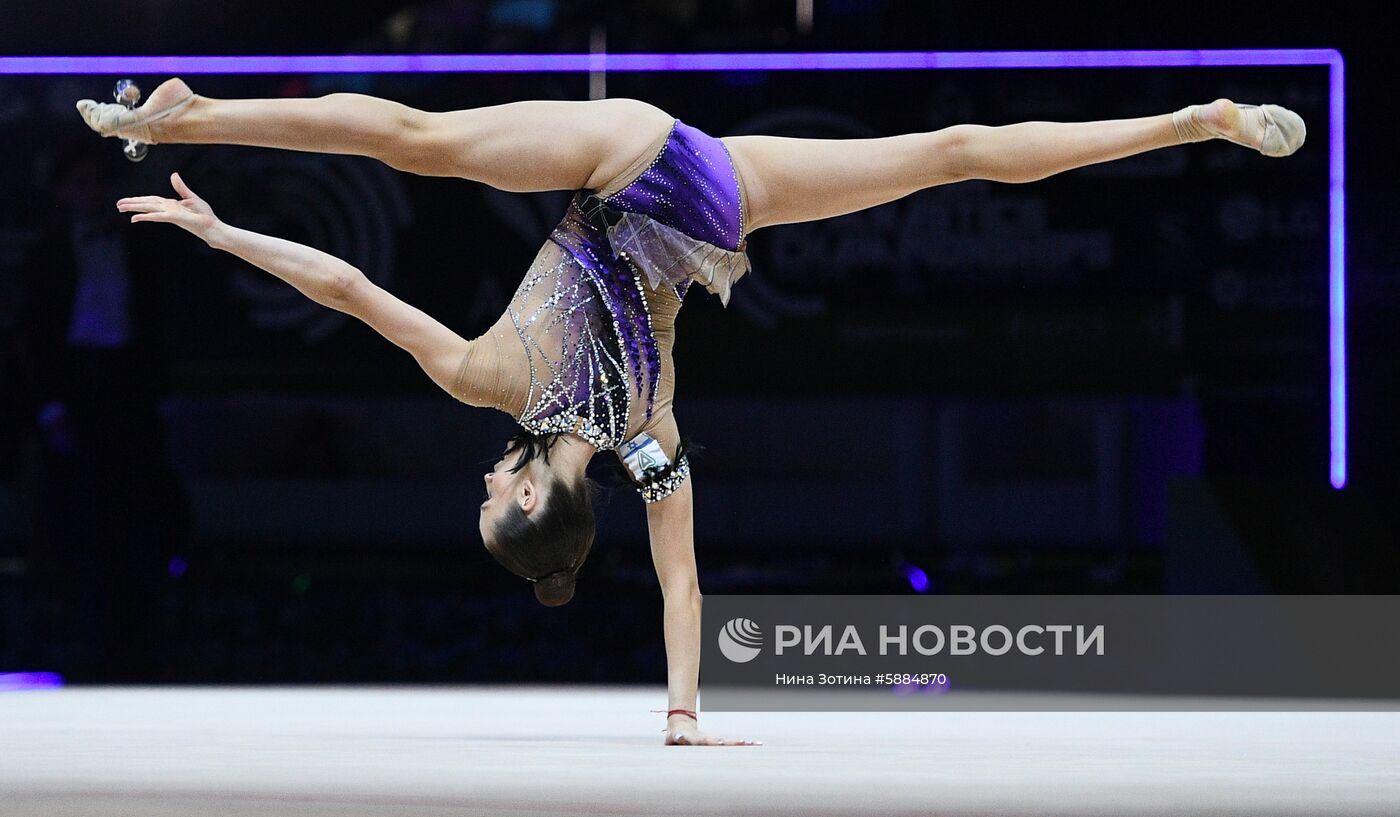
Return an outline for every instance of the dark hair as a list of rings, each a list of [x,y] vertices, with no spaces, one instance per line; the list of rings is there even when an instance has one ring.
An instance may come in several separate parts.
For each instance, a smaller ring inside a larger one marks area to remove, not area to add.
[[[567,603],[573,596],[577,571],[589,553],[597,531],[593,503],[595,488],[592,480],[584,477],[572,484],[556,479],[551,480],[547,490],[549,498],[528,515],[514,502],[505,511],[486,547],[494,558],[508,570],[535,583],[535,596],[545,606],[557,606]],[[517,472],[537,456],[547,463],[549,451],[558,439],[558,434],[539,435],[523,432],[511,438],[506,455],[520,450],[521,456],[510,472]]]

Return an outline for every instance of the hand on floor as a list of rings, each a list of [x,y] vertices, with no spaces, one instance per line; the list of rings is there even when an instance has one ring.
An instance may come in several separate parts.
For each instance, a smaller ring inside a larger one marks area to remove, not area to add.
[[[665,745],[698,746],[749,746],[762,745],[762,742],[745,739],[730,739],[709,735],[700,731],[697,722],[687,717],[674,717],[667,724]]]

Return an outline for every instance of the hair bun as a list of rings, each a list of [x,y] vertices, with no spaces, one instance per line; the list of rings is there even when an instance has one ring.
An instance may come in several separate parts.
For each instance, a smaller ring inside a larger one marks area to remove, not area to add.
[[[535,594],[540,603],[552,607],[562,605],[570,601],[574,593],[575,583],[575,575],[569,570],[559,570],[538,579],[534,587]]]

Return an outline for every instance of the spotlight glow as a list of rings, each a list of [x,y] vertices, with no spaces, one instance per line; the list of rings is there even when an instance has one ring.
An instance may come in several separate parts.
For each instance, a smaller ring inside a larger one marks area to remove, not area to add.
[[[906,577],[914,591],[918,593],[927,593],[930,587],[930,581],[926,572],[917,566],[912,564],[906,564],[904,570]]]

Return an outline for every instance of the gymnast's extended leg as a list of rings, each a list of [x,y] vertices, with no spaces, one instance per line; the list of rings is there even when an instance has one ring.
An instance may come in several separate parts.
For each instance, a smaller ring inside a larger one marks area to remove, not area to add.
[[[218,99],[199,96],[167,117],[150,123],[150,140],[157,143],[206,143],[246,145],[374,157],[397,169],[422,175],[467,178],[513,192],[593,188],[617,176],[669,126],[673,118],[651,105],[631,99],[588,101],[528,101],[450,112],[426,112],[389,100],[354,93],[336,93],[316,98],[254,99]],[[159,86],[135,114],[165,110],[189,95],[189,87],[177,78]],[[79,105],[91,125],[102,116],[130,116],[109,106]]]
[[[1017,183],[1029,182],[1078,167],[1118,159],[1156,149],[1221,136],[1259,148],[1265,141],[1261,109],[1222,100],[1170,114],[1130,119],[1072,123],[1026,122],[1004,126],[958,125],[936,131],[881,138],[840,140],[750,136],[728,137],[724,139],[745,182],[751,229],[777,224],[815,220],[845,214],[888,202],[928,187],[972,179]],[[1271,135],[1268,148],[1295,150],[1303,139],[1302,122],[1293,113],[1279,109],[1278,132]]]

